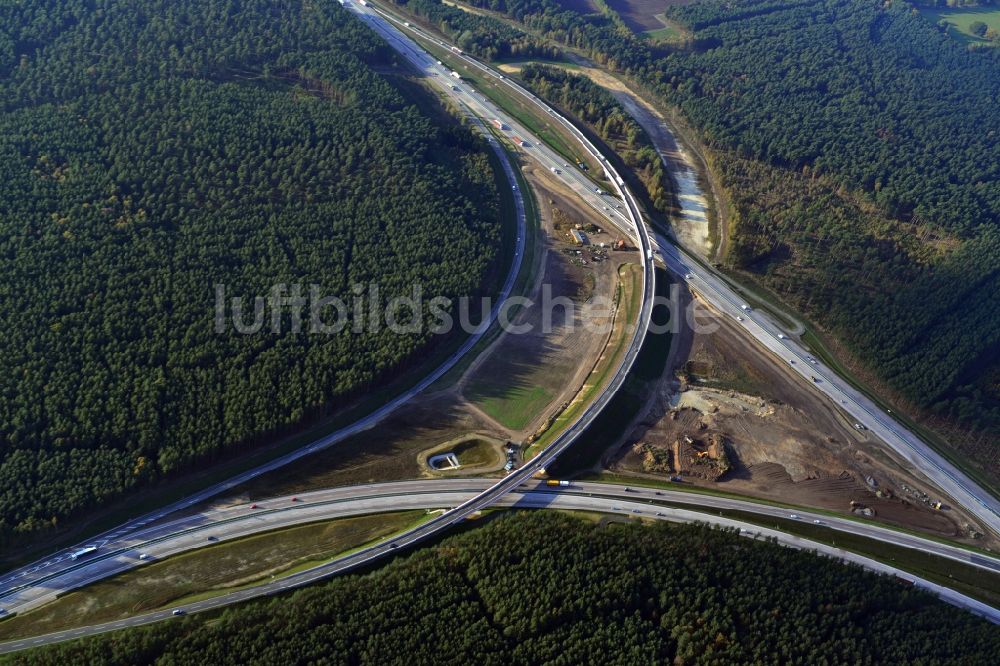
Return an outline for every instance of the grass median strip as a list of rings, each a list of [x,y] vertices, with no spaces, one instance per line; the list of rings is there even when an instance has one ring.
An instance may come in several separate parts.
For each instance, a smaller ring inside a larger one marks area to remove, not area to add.
[[[0,640],[17,639],[90,624],[113,621],[187,601],[216,596],[320,564],[344,553],[406,529],[422,521],[427,513],[416,510],[339,519],[277,530],[217,544],[168,558],[71,592],[40,608],[0,622]]]

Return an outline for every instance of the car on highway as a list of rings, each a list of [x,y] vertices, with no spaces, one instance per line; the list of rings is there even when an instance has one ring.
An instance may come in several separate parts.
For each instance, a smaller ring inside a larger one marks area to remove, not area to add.
[[[684,277],[689,280],[692,279],[692,274],[688,273],[686,273]]]
[[[748,312],[749,312],[751,308],[747,305],[746,304],[742,304],[740,307],[743,311]]]
[[[822,525],[823,523],[822,521],[818,519],[814,519],[813,522],[814,524],[818,525]]]
[[[88,545],[70,554],[70,560],[74,561],[92,554],[98,550],[97,546]]]
[[[779,333],[777,336],[779,339],[784,340],[786,339],[786,336],[783,334]]]
[[[800,516],[797,514],[790,514],[789,518],[796,520],[800,519]]]
[[[177,616],[183,615],[184,611],[181,609],[175,609],[173,610],[172,611],[172,615]]]
[[[795,360],[793,359],[789,359],[788,361],[789,363],[794,365],[795,364]]]
[[[632,512],[636,514],[640,514],[642,512],[638,509],[633,509]]]
[[[146,560],[150,558],[149,554],[145,553],[141,553],[138,559],[142,560]]]

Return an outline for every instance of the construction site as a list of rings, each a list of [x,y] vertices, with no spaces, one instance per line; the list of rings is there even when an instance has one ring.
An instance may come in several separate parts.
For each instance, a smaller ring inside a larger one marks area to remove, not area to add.
[[[716,317],[720,329],[711,334],[682,333],[674,349],[671,372],[665,374],[654,395],[620,441],[609,448],[604,464],[617,473],[739,494],[795,505],[831,510],[988,546],[992,540],[962,508],[951,506],[934,487],[909,471],[909,467],[851,422],[825,398],[791,374],[778,358],[742,341],[730,322]]]

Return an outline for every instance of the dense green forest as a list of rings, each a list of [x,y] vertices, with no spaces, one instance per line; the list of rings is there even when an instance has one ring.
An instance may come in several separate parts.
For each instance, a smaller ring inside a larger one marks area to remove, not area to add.
[[[997,387],[982,381],[984,370],[996,364],[1000,343],[1000,173],[1000,60],[995,53],[970,52],[935,30],[906,5],[853,0],[787,3],[769,1],[731,6],[711,1],[671,10],[672,17],[700,29],[694,37],[704,48],[665,59],[659,74],[661,85],[702,129],[709,144],[735,153],[752,180],[770,179],[768,169],[785,170],[778,180],[791,181],[798,173],[824,182],[844,200],[852,190],[863,192],[878,214],[862,214],[864,201],[854,211],[822,209],[805,212],[812,202],[793,199],[783,206],[782,215],[766,215],[758,204],[745,201],[737,208],[731,257],[738,265],[761,273],[767,283],[818,316],[883,376],[917,402],[976,428],[1000,425]],[[760,6],[760,12],[748,18],[735,18],[732,13]],[[805,283],[786,279],[789,272],[811,276]],[[835,291],[820,284],[825,280],[839,283]]]
[[[981,464],[1000,475],[1000,448],[988,445],[1000,431],[1000,96],[1000,51],[971,51],[945,35],[906,3],[875,0],[711,0],[667,8],[668,17],[691,31],[683,46],[651,45],[629,32],[611,11],[582,16],[551,0],[470,0],[474,5],[509,14],[536,33],[581,49],[598,62],[625,73],[684,114],[713,155],[724,187],[734,200],[728,261],[791,301],[838,338],[883,381],[946,428],[959,427],[957,441]]]
[[[233,607],[211,622],[195,616],[15,655],[19,664],[277,664],[281,663],[388,664],[466,663],[471,664],[675,664],[714,663],[991,664],[1000,648],[1000,634],[993,625],[893,579],[807,553],[701,526],[595,524],[562,514],[536,512],[511,515],[419,551],[370,574],[350,576],[275,599]]]
[[[160,477],[253,445],[264,437],[333,408],[399,372],[430,340],[430,332],[402,336],[381,328],[327,335],[294,334],[287,316],[279,334],[217,334],[214,329],[215,284],[225,284],[229,296],[264,297],[275,283],[317,284],[322,295],[352,296],[352,285],[379,282],[383,303],[420,283],[426,295],[476,294],[488,276],[497,276],[498,196],[493,172],[478,138],[456,125],[438,126],[372,68],[392,65],[390,48],[336,3],[293,0],[28,0],[0,3],[0,329],[0,534],[8,537],[40,528]]]
[[[561,107],[593,128],[597,133],[639,177],[648,199],[657,210],[665,212],[671,208],[671,182],[663,163],[645,130],[628,113],[611,93],[584,76],[570,73],[555,67],[531,63],[520,68],[519,76],[525,84],[541,97]]]
[[[558,54],[558,48],[549,44],[544,40],[532,36],[496,18],[468,12],[451,5],[447,5],[435,0],[393,0],[409,11],[427,20],[462,49],[487,60],[536,57],[553,58]]]

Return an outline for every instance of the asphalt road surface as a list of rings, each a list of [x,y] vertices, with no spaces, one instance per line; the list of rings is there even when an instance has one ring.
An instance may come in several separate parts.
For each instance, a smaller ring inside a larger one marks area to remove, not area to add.
[[[650,318],[655,287],[650,242],[634,199],[617,177],[615,187],[625,202],[625,214],[619,208],[604,210],[605,195],[582,185],[590,182],[577,170],[559,168],[575,184],[572,189],[605,213],[626,219],[641,250],[641,259],[644,272],[642,304],[632,339],[613,377],[580,417],[530,462],[450,512],[412,530],[406,537],[407,543],[425,539],[487,506],[548,464],[576,439],[599,413],[625,380],[643,343]],[[267,472],[337,443],[347,437],[372,427],[408,399],[431,384],[451,368],[479,339],[481,333],[471,338],[443,365],[413,388],[362,420],[301,449],[199,492],[156,512],[131,521],[94,539],[56,554],[48,559],[12,572],[0,579],[0,602],[10,610],[21,609],[34,598],[56,572],[79,563],[72,559],[72,553],[82,547],[94,547],[106,552],[110,544],[157,522],[169,514],[196,504]],[[481,99],[466,85],[455,85],[456,80],[432,58],[393,28],[387,21],[352,2],[352,9],[363,13],[363,19],[416,67],[422,68],[443,92],[454,95],[460,104],[485,122],[496,119],[520,133],[521,139],[532,148],[529,155],[546,165],[555,164],[559,157],[507,115]],[[491,313],[493,319],[509,293],[523,257],[525,230],[523,201],[518,191],[519,230],[516,261],[502,292],[503,297]],[[513,183],[513,170],[502,150],[494,143],[509,178]],[[595,148],[583,139],[585,149],[600,157]],[[608,167],[609,176],[618,176]]]
[[[653,248],[668,270],[687,281],[689,286],[720,312],[739,320],[748,335],[776,355],[806,382],[828,397],[853,419],[861,435],[879,438],[911,465],[980,520],[983,527],[1000,537],[1000,501],[863,394],[810,354],[807,349],[784,333],[770,317],[742,307],[747,304],[728,283],[661,233],[651,229]],[[457,54],[467,64],[517,91],[581,138],[579,131],[534,95],[499,72],[464,54]],[[621,225],[624,215],[607,197],[589,197],[590,205],[629,234],[629,228]],[[594,185],[579,172],[568,167],[565,172],[567,182],[578,191]],[[448,48],[452,45],[411,25],[403,28]],[[552,167],[560,159],[554,153],[541,160],[544,167]],[[371,15],[380,10],[370,5],[362,10]],[[401,26],[401,22],[384,13],[385,18]],[[524,150],[535,157],[534,146]],[[484,103],[487,114],[491,113],[492,105]],[[517,132],[525,133],[522,127],[514,126]],[[356,4],[347,0],[345,7]],[[440,68],[446,75],[450,70]]]
[[[223,493],[248,481],[334,445],[348,438],[375,426],[454,367],[481,339],[496,320],[501,307],[510,295],[523,261],[526,243],[527,223],[523,193],[517,190],[515,172],[506,152],[493,141],[492,147],[500,160],[509,183],[513,184],[517,221],[517,241],[512,265],[489,318],[480,329],[469,337],[461,347],[431,373],[414,386],[365,417],[348,426],[321,438],[308,445],[209,487],[155,511],[138,517],[80,544],[53,554],[47,559],[9,572],[0,577],[0,604],[4,603],[11,589],[28,584],[53,567],[70,560],[72,553],[84,547],[104,547],[121,535],[140,529],[169,515]]]
[[[59,594],[106,577],[175,554],[259,532],[319,521],[381,512],[414,509],[448,509],[459,506],[491,487],[489,479],[449,479],[387,483],[330,489],[258,502],[255,509],[249,504],[209,510],[141,531],[109,546],[109,551],[78,563],[38,587],[39,595],[16,610],[22,611],[52,600]],[[788,510],[744,500],[611,484],[573,482],[569,487],[553,488],[533,480],[495,501],[494,506],[571,509],[621,514],[639,518],[708,523],[740,530],[746,536],[776,537],[783,545],[816,551],[856,563],[876,572],[896,575],[934,593],[946,601],[1000,623],[1000,611],[954,591],[863,556],[775,530],[711,514],[712,509],[748,511],[764,516],[815,522],[832,531],[848,532],[964,562],[996,573],[1000,571],[1000,561],[968,550],[872,524],[806,511],[791,514]],[[178,607],[184,613],[196,612],[290,589],[364,564],[381,555],[395,552],[413,542],[404,533],[330,563],[274,582]],[[170,618],[175,608],[123,620],[0,644],[0,653]],[[703,510],[661,506],[655,502],[687,504]]]

